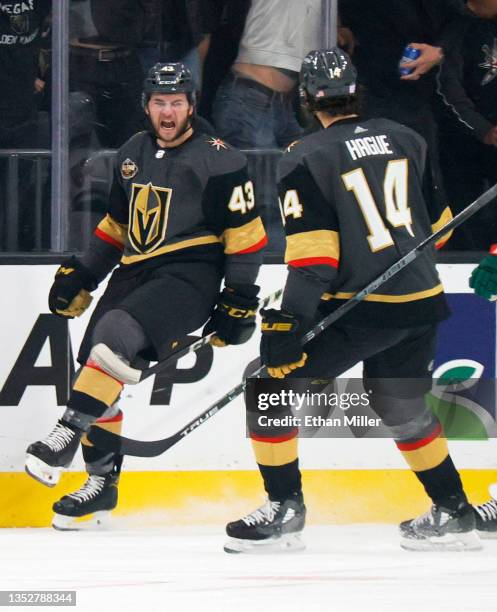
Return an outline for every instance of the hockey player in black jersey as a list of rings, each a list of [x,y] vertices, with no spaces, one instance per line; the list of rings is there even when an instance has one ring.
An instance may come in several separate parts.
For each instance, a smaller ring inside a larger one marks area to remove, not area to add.
[[[80,316],[91,302],[91,293],[117,265],[88,325],[78,357],[82,367],[73,386],[66,410],[50,434],[27,448],[26,471],[46,486],[55,486],[62,470],[70,465],[81,439],[89,477],[83,488],[55,503],[56,520],[53,525],[62,528],[77,528],[77,519],[90,513],[112,509],[117,503],[117,487],[121,458],[91,446],[85,435],[92,424],[119,432],[122,416],[114,406],[124,384],[136,382],[133,365],[136,359],[163,359],[183,342],[188,334],[206,324],[205,333],[216,331],[215,345],[246,343],[254,331],[258,289],[255,282],[259,267],[261,250],[268,240],[255,205],[253,184],[247,173],[246,157],[217,138],[193,130],[192,119],[195,109],[195,95],[190,73],[183,64],[173,63],[154,65],[145,81],[143,103],[153,129],[135,135],[117,152],[107,214],[97,226],[90,248],[81,258],[72,257],[60,265],[49,295],[49,310],[63,317]],[[224,277],[224,289],[219,292]]]
[[[473,512],[451,459],[438,420],[426,407],[422,396],[431,388],[431,364],[434,356],[437,324],[450,315],[435,265],[435,251],[426,252],[304,347],[299,340],[312,323],[333,311],[451,218],[450,209],[440,202],[428,173],[424,140],[409,128],[385,119],[360,120],[355,70],[347,55],[338,48],[309,53],[301,70],[301,92],[308,107],[318,117],[323,129],[293,144],[279,165],[279,187],[282,212],[285,221],[288,274],[281,310],[263,311],[261,359],[274,379],[293,377],[319,379],[334,378],[362,360],[372,407],[388,427],[400,451],[434,503],[424,516],[401,524],[401,545],[408,549],[479,549]],[[255,399],[247,396],[247,418],[256,458],[269,499],[266,505],[238,521],[228,524],[225,551],[238,552],[269,547],[285,549],[301,548],[300,533],[304,527],[305,514],[297,452],[297,428],[260,427]]]

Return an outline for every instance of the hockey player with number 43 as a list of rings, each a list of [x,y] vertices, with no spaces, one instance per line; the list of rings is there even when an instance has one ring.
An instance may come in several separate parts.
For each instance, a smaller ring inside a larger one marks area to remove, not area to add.
[[[335,378],[362,360],[365,387],[370,393],[370,404],[390,430],[395,443],[434,504],[425,515],[401,524],[401,546],[414,550],[450,549],[473,550],[480,548],[473,510],[468,502],[437,418],[425,406],[424,395],[431,387],[431,372],[438,323],[450,315],[435,265],[435,250],[431,248],[303,347],[300,340],[312,324],[326,317],[452,218],[450,211],[440,199],[431,179],[424,140],[411,129],[383,118],[361,121],[355,69],[347,55],[340,48],[310,52],[301,69],[301,93],[305,104],[324,128],[294,144],[282,158],[279,168],[279,189],[286,234],[286,256],[288,272],[281,310],[262,310],[261,359],[272,378]],[[226,552],[243,552],[267,549],[290,550],[304,547],[300,537],[306,517],[297,452],[297,430],[293,428],[271,428],[258,426],[257,402],[247,398],[247,418],[256,458],[269,499],[262,508],[227,526]],[[440,247],[449,236],[445,236],[436,246]]]
[[[143,103],[152,128],[133,136],[117,153],[107,215],[98,224],[89,249],[81,258],[72,257],[59,267],[49,297],[49,309],[57,315],[70,318],[82,314],[92,300],[90,294],[118,263],[90,321],[78,357],[81,368],[74,383],[65,412],[47,437],[30,445],[27,450],[26,471],[46,486],[56,486],[62,470],[70,465],[81,440],[89,478],[80,490],[64,497],[54,505],[54,527],[77,530],[83,519],[113,509],[117,503],[117,484],[121,462],[121,456],[91,446],[85,434],[93,424],[119,433],[123,414],[114,406],[125,383],[135,384],[137,361],[162,360],[183,345],[187,336],[205,324],[204,333],[217,332],[212,341],[217,346],[246,343],[254,331],[258,289],[255,284],[263,248],[267,241],[263,225],[255,206],[253,183],[248,176],[246,157],[217,138],[195,132],[191,124],[195,109],[195,94],[190,72],[182,63],[154,65],[145,81]],[[224,277],[224,289],[219,292]]]

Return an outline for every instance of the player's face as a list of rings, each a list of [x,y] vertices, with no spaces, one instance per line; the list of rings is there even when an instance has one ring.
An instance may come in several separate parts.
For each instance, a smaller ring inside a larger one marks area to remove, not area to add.
[[[152,94],[150,99],[146,107],[146,111],[149,116],[156,134],[159,140],[166,144],[175,140],[180,136],[188,129],[193,111],[193,108],[188,101],[186,94],[182,93],[176,94]]]

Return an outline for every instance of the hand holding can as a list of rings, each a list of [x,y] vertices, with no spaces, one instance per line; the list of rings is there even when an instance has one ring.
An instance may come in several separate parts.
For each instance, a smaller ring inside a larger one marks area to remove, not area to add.
[[[413,68],[409,68],[408,64],[416,59],[420,56],[420,50],[410,46],[406,46],[404,50],[401,58],[399,64],[399,72],[401,76],[405,76],[411,74],[414,70]]]

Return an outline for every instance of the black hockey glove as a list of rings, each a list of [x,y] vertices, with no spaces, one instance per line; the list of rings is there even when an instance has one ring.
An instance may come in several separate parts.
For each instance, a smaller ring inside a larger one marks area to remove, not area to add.
[[[230,287],[225,287],[221,293],[215,309],[203,331],[203,336],[215,331],[216,335],[209,341],[213,346],[220,347],[243,344],[250,339],[256,327],[255,318],[258,305],[257,295],[259,291],[259,286],[250,284],[242,284]]]
[[[261,310],[262,320],[262,335],[260,347],[261,360],[267,367],[269,375],[274,378],[283,378],[292,371],[303,366],[307,359],[307,354],[303,351],[301,341],[302,336],[301,323],[298,317],[286,312],[273,309]]]
[[[97,287],[97,283],[93,275],[73,256],[69,259],[64,261],[56,272],[54,282],[50,290],[48,299],[50,311],[55,314],[68,318],[78,317],[87,309],[93,299],[89,293]]]

